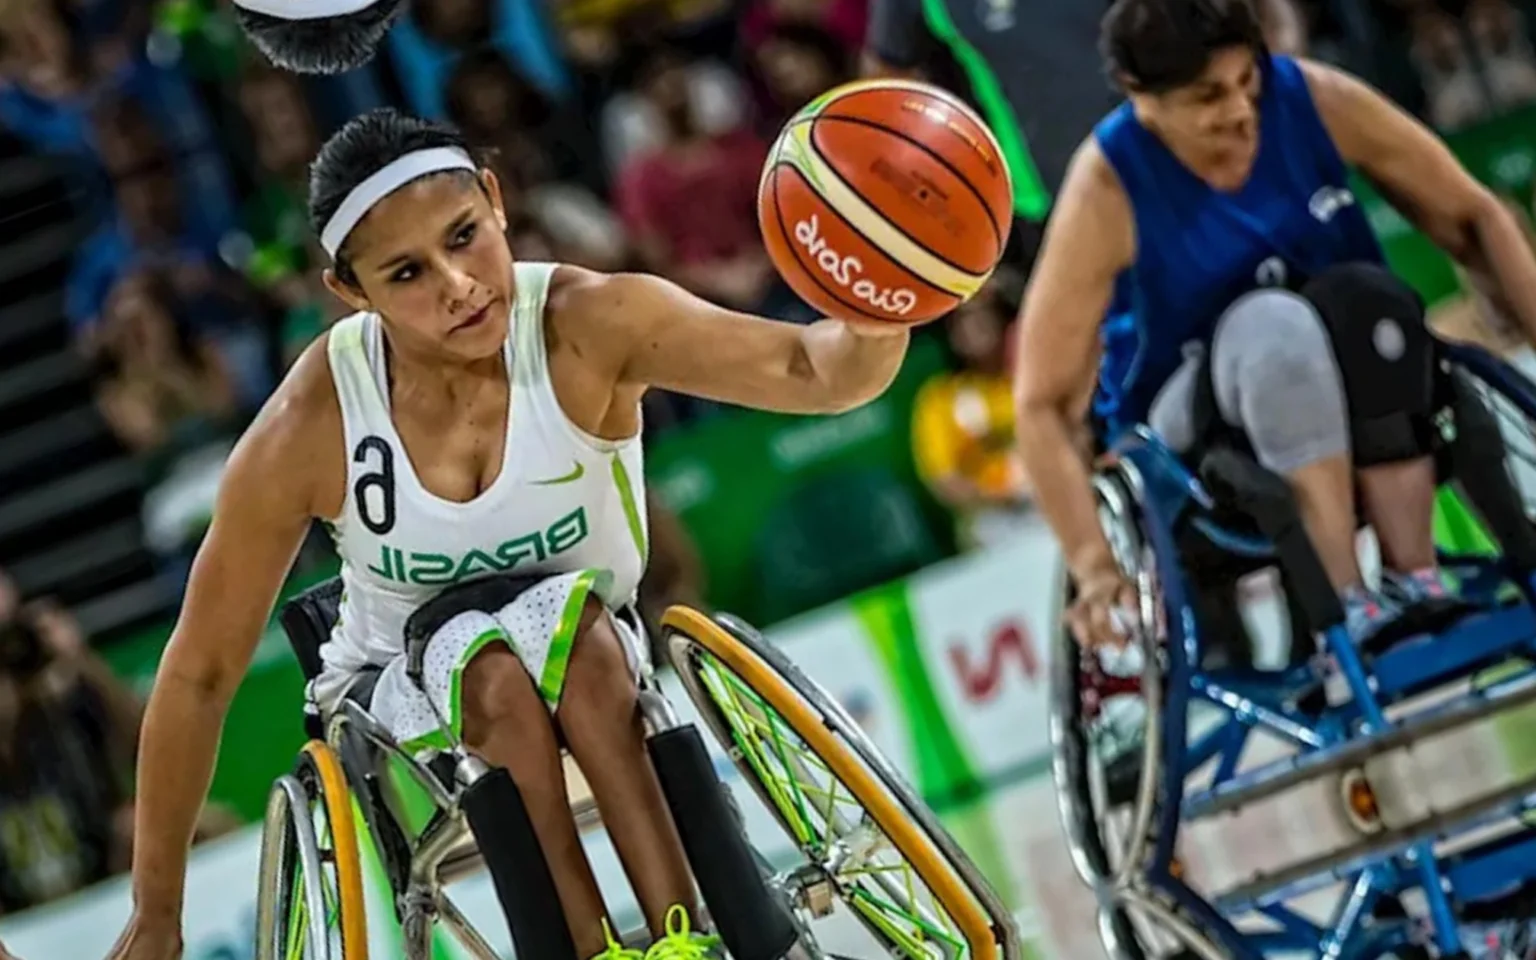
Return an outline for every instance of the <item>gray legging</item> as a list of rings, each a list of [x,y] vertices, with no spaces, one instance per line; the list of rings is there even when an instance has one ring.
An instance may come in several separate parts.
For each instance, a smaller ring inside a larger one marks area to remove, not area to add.
[[[1350,453],[1350,436],[1343,382],[1322,317],[1307,299],[1286,290],[1267,289],[1250,292],[1233,303],[1218,321],[1211,343],[1211,373],[1217,407],[1224,421],[1245,432],[1261,465],[1283,475],[1315,462]],[[1196,443],[1193,402],[1201,355],[1195,351],[1166,383],[1153,402],[1148,424],[1177,452],[1188,452]]]

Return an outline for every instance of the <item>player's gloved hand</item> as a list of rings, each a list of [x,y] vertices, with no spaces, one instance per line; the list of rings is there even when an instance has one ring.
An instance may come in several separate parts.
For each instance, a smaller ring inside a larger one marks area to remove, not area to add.
[[[171,920],[154,920],[135,912],[125,930],[108,954],[106,960],[181,960],[183,949],[179,918]]]
[[[1133,638],[1137,618],[1138,600],[1135,588],[1115,563],[1111,562],[1075,578],[1076,594],[1065,615],[1067,623],[1079,643],[1091,649],[1106,647],[1122,648]]]

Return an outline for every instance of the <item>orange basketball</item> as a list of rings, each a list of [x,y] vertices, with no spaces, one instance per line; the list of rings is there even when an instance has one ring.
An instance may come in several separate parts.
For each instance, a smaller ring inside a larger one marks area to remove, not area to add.
[[[790,121],[772,148],[759,189],[758,214],[766,246],[780,274],[803,300],[828,316],[915,324],[938,318],[974,295],[988,279],[1001,257],[1012,222],[1012,186],[998,142],[980,118],[954,96],[929,84],[881,79],[843,85],[817,98]]]

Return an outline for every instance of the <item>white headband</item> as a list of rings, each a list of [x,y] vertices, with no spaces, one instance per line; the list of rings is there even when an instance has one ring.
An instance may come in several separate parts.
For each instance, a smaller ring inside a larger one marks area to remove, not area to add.
[[[346,238],[376,203],[411,182],[433,173],[461,169],[477,172],[478,166],[468,153],[459,148],[441,147],[415,151],[401,156],[367,178],[349,193],[321,231],[320,244],[333,259]]]
[[[252,12],[290,21],[321,19],[355,13],[384,0],[234,0],[234,4]]]

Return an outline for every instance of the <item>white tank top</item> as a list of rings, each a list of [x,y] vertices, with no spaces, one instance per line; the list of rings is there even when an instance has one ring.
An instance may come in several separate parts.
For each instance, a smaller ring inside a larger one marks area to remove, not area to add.
[[[328,358],[342,414],[347,455],[346,495],[341,514],[330,524],[341,561],[341,616],[321,654],[326,666],[313,697],[322,708],[331,708],[351,675],[364,665],[384,665],[403,651],[403,625],[412,612],[449,584],[497,572],[556,573],[598,569],[597,593],[612,609],[632,600],[645,565],[648,545],[640,438],[609,442],[586,433],[567,420],[552,388],[544,337],[544,310],[554,264],[520,263],[515,266],[516,293],[504,355],[511,389],[502,467],[493,483],[468,503],[446,501],[427,491],[418,480],[392,421],[380,317],[362,312],[341,320],[329,331]]]

